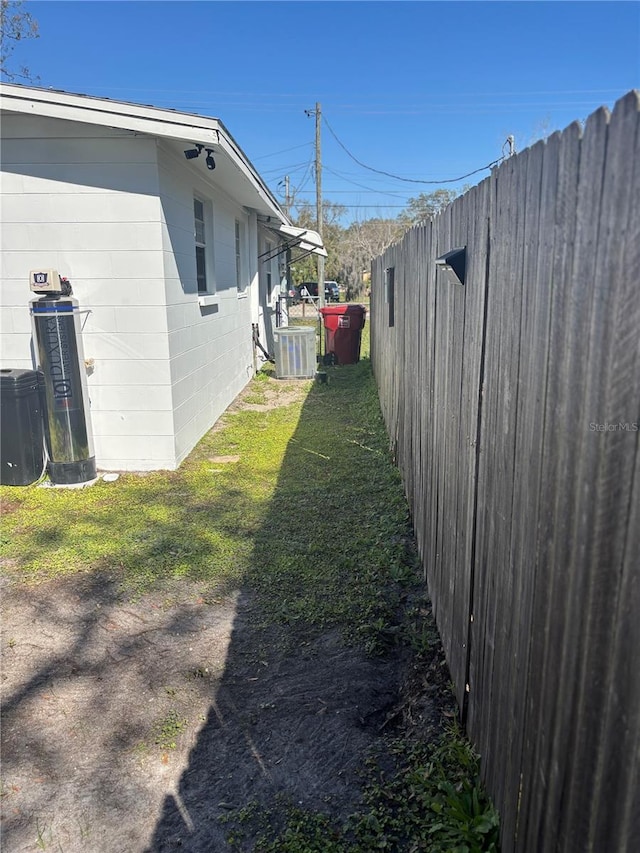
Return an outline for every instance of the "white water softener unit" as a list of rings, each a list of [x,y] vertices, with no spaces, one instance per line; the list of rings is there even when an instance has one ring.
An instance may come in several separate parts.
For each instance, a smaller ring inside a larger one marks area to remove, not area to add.
[[[86,378],[79,317],[79,303],[72,295],[71,284],[54,270],[38,270],[30,272],[30,287],[37,295],[30,302],[34,341],[39,369],[43,375],[43,407],[45,440],[48,457],[47,469],[51,480],[56,485],[74,485],[89,482],[97,477],[89,405],[88,388]]]

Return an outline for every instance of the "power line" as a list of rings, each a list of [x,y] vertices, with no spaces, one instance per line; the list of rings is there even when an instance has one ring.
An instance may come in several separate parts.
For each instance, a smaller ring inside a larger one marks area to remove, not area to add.
[[[387,195],[397,199],[400,199],[406,197],[404,195],[397,193],[386,193],[380,190],[366,189],[362,190],[362,194],[353,190],[337,189],[330,189],[326,192],[333,195],[338,194],[343,194],[356,195],[364,194]],[[327,171],[331,171],[325,165],[324,170]],[[307,190],[304,192],[314,192],[311,190]]]
[[[349,205],[338,203],[338,207],[349,209],[377,209],[375,210],[384,209],[406,209],[407,205],[389,204],[384,203],[380,204],[349,204]]]
[[[252,159],[257,160],[264,159],[275,156],[280,154],[285,153],[302,148],[305,148],[313,145],[312,141],[303,144],[295,146],[265,155],[261,155]]]
[[[434,184],[455,183],[478,173],[494,167],[504,159],[503,156],[488,164],[459,177],[439,180],[425,180],[409,178],[405,178],[388,172],[371,167],[363,163],[354,156],[346,147],[337,136],[326,119],[323,115],[324,122],[337,143],[340,145],[350,158],[363,168],[378,174],[393,178],[400,181],[412,183],[434,185]]]
[[[285,98],[308,99],[313,96],[305,93],[252,91],[240,90],[182,89],[155,89],[147,87],[110,87],[111,91],[128,92],[137,92],[141,91],[157,94],[186,95],[190,94],[212,96],[274,97]],[[449,92],[445,97],[472,97],[495,96],[499,97],[515,95],[519,97],[533,95],[603,94],[620,92],[620,88],[605,88],[601,89],[578,89],[506,91]],[[326,97],[331,97],[335,94],[344,95],[344,91],[333,93],[326,93]],[[87,85],[85,81],[82,85]]]
[[[294,195],[303,191],[310,178],[311,178],[312,172],[313,161],[311,161],[307,164],[307,168],[302,178],[298,187],[294,189]]]
[[[366,192],[380,194],[398,198],[404,195],[400,193],[387,191],[379,189],[374,189],[351,180],[342,173],[340,173],[331,169],[325,165],[325,170],[347,182],[361,189]],[[332,191],[334,192],[345,193],[353,191],[343,190]]]
[[[292,202],[295,206],[295,198],[298,193],[302,192],[311,175],[311,171],[315,158],[315,152],[314,152],[308,162],[304,173],[297,188],[294,186],[292,196],[293,202]]]
[[[266,170],[261,170],[260,174],[264,176],[273,173],[293,172],[304,168],[308,166],[307,161],[304,161],[291,165],[274,167]]]

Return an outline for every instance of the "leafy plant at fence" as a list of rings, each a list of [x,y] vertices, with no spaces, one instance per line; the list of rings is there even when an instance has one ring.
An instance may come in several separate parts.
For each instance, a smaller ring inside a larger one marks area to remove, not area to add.
[[[355,849],[359,851],[382,849],[416,851],[428,851],[432,853],[478,853],[498,850],[499,818],[479,781],[478,759],[468,742],[456,727],[450,727],[436,745],[398,741],[392,748],[395,753],[396,770],[393,778],[389,779],[379,770],[377,782],[365,791],[367,810],[351,819],[351,828],[357,841]]]

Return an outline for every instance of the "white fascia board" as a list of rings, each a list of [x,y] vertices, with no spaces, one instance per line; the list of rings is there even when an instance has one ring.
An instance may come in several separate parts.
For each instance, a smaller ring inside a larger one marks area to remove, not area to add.
[[[226,154],[246,180],[253,184],[260,199],[283,224],[290,222],[246,156],[223,124],[218,119],[159,108],[19,85],[0,83],[0,105],[2,110],[115,128],[157,137],[217,147]]]

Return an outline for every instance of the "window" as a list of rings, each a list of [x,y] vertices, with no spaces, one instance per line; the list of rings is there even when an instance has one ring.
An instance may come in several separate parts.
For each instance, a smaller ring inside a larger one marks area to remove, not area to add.
[[[205,203],[198,198],[194,198],[195,251],[196,259],[196,265],[197,287],[198,294],[205,294],[209,292],[208,271],[209,262],[206,239],[207,235],[205,212]]]
[[[238,293],[244,293],[247,287],[244,254],[244,227],[242,221],[235,219],[235,250],[236,280]]]

